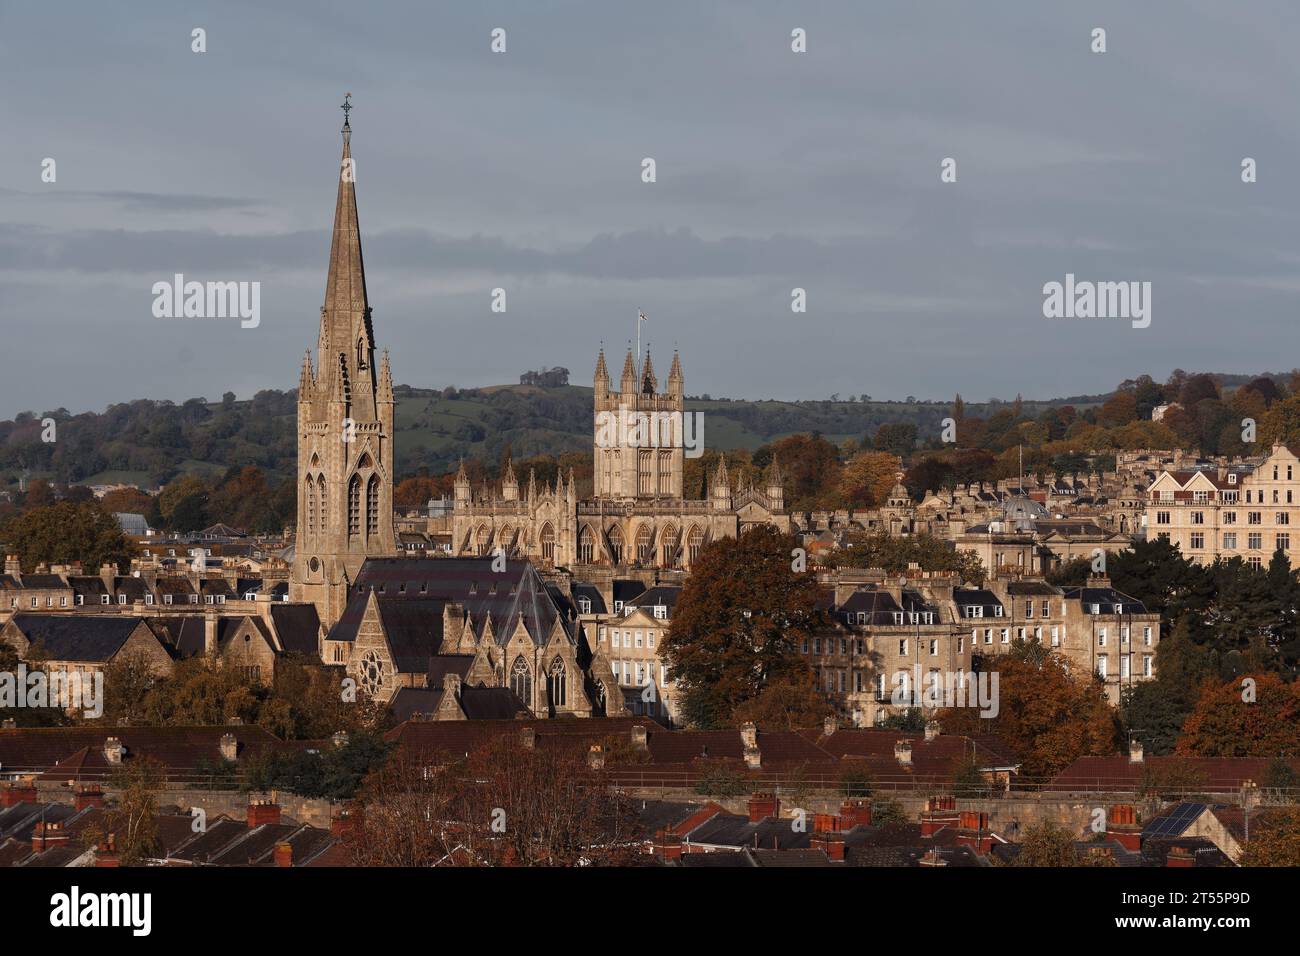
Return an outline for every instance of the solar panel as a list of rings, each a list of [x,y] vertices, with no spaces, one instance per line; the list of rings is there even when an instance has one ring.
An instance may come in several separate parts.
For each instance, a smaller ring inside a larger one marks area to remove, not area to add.
[[[1184,802],[1179,804],[1167,813],[1151,821],[1142,833],[1142,837],[1157,836],[1180,836],[1192,822],[1203,813],[1206,808],[1206,804],[1200,803]]]

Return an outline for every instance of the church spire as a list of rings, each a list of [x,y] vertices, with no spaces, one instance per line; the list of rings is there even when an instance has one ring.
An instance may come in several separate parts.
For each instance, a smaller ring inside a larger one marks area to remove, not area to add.
[[[325,309],[337,315],[352,312],[364,313],[369,307],[366,288],[355,191],[355,168],[350,149],[351,128],[347,114],[352,108],[351,103],[344,99],[345,122],[342,130],[343,145],[325,300]],[[345,340],[338,345],[344,349],[352,343]]]
[[[641,390],[643,394],[654,395],[657,391],[657,380],[654,373],[649,347],[647,347],[641,378]]]
[[[609,379],[609,375],[606,363],[603,347],[599,350],[597,363],[594,375],[594,379],[596,383],[608,383]]]
[[[675,348],[668,378],[668,388],[670,393],[674,395],[680,395],[683,389],[684,381],[678,352]]]
[[[621,378],[620,389],[621,392],[630,394],[635,392],[636,388],[636,372],[634,354],[629,346],[625,360]]]

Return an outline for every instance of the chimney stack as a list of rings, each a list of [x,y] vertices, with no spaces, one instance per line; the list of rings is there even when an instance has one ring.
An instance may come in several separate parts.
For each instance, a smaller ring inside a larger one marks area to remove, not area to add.
[[[263,825],[278,825],[281,821],[281,807],[272,800],[258,800],[254,799],[249,802],[247,810],[247,823],[250,830]]]
[[[116,765],[120,765],[126,752],[126,749],[118,737],[113,736],[106,739],[103,750],[105,758],[110,764]]]
[[[813,834],[810,839],[809,848],[816,850],[822,850],[830,861],[837,862],[843,862],[845,858],[845,842],[843,834],[838,832],[820,831]]]
[[[939,796],[927,799],[926,808],[921,814],[921,835],[925,837],[932,836],[940,830],[949,826],[957,826],[960,818],[956,806],[955,796]]]
[[[743,747],[743,755],[746,766],[750,769],[761,769],[761,752],[758,746],[756,725],[752,722],[745,722],[740,730]]]
[[[78,788],[74,797],[74,808],[79,811],[91,807],[102,808],[104,799],[103,790],[97,784],[84,784]]]
[[[845,799],[842,804],[840,812],[841,822],[841,829],[851,829],[857,826],[870,826],[872,822],[872,805],[870,799],[856,798]]]
[[[274,862],[276,867],[293,867],[293,849],[291,844],[287,842],[280,842],[276,844],[274,851]]]
[[[344,747],[348,743],[349,737],[348,733],[342,729],[334,733],[331,737],[331,744],[337,749]]]
[[[769,818],[775,818],[779,816],[780,808],[780,801],[772,792],[754,792],[748,803],[749,822],[757,823]]]
[[[1195,866],[1195,861],[1193,853],[1190,848],[1182,846],[1174,846],[1169,849],[1166,859],[1166,868],[1182,868]]]
[[[1132,764],[1140,764],[1144,763],[1144,748],[1143,743],[1139,740],[1135,739],[1130,741],[1129,750],[1129,762]]]
[[[683,854],[683,846],[681,836],[669,830],[661,829],[656,832],[655,840],[652,845],[652,854],[664,861],[679,860]]]
[[[1116,804],[1109,808],[1107,818],[1107,837],[1119,843],[1128,850],[1135,852],[1141,849],[1141,825],[1138,821],[1135,808],[1127,804]]]
[[[834,735],[838,729],[838,719],[834,716],[829,716],[824,718],[823,727],[823,736],[830,737]]]
[[[21,565],[18,555],[14,554],[6,554],[5,559],[4,574],[18,578],[21,578]]]
[[[601,744],[592,744],[589,750],[587,759],[589,767],[593,770],[598,771],[603,770],[605,763],[605,754]]]
[[[226,733],[220,738],[219,745],[220,756],[222,760],[228,762],[233,762],[237,759],[238,751],[238,742],[236,737],[230,733]]]
[[[535,749],[536,733],[535,728],[529,726],[521,727],[520,734],[520,742],[523,749],[530,750]]]
[[[41,820],[34,825],[32,836],[32,852],[39,853],[56,845],[68,842],[69,837],[60,822],[48,822]]]
[[[15,781],[7,786],[0,794],[0,805],[6,808],[15,806],[21,803],[39,803],[38,792],[33,782],[29,780],[24,782]]]
[[[115,868],[120,866],[119,858],[116,851],[115,834],[109,833],[97,846],[95,852],[95,868]]]
[[[940,735],[940,727],[937,721],[930,720],[925,725],[925,741],[932,741]]]

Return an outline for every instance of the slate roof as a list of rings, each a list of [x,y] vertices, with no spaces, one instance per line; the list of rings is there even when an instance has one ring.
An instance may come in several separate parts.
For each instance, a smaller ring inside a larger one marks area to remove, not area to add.
[[[112,727],[0,728],[0,764],[7,772],[46,773],[50,779],[96,779],[108,776],[113,769],[102,751],[107,737],[118,737],[126,749],[125,761],[146,755],[177,771],[193,770],[202,760],[211,763],[219,759],[221,737],[227,733],[233,734],[238,742],[237,761],[249,760],[265,752],[291,752],[302,749],[304,742],[287,742],[254,725],[189,727]]]
[[[1085,611],[1089,610],[1088,605],[1095,604],[1100,605],[1100,614],[1107,615],[1119,613],[1130,614],[1143,614],[1148,613],[1144,605],[1137,599],[1109,587],[1064,587],[1063,592],[1067,600],[1077,600],[1083,602]]]
[[[120,650],[132,633],[142,622],[141,618],[110,615],[33,614],[19,612],[10,620],[32,644],[40,644],[51,659],[61,661],[106,662]]]
[[[293,604],[289,603],[273,603],[270,607],[270,615],[283,650],[287,653],[300,653],[315,657],[319,656],[319,640],[320,622],[316,606],[310,603]]]
[[[605,614],[609,613],[600,590],[594,585],[578,583],[573,585],[572,591],[575,602],[580,598],[585,598],[590,601],[591,609],[589,613],[596,614]]]
[[[345,611],[328,635],[330,640],[354,641],[372,588],[378,599],[387,629],[390,618],[399,632],[393,651],[401,670],[423,672],[441,644],[443,606],[448,600],[463,604],[475,634],[481,636],[489,620],[498,644],[506,644],[520,621],[539,643],[548,639],[557,620],[572,640],[576,628],[529,561],[507,560],[505,572],[493,571],[493,557],[480,558],[370,558],[362,566]]]

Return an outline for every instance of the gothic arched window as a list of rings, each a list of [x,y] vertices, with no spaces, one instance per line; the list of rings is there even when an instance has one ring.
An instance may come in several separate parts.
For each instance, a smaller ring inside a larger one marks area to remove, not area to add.
[[[367,485],[367,537],[375,537],[379,534],[380,483],[377,475],[372,475],[369,479]]]
[[[658,455],[658,494],[662,496],[668,496],[672,494],[672,453],[668,451],[660,451]]]
[[[638,530],[636,537],[636,561],[643,565],[651,565],[654,561],[652,528],[647,524],[643,524]]]
[[[486,525],[481,525],[476,534],[476,553],[480,556],[488,554],[488,546],[490,538],[490,531]]]
[[[679,566],[679,560],[680,533],[677,528],[669,526],[662,535],[662,557],[661,566],[670,568]]]
[[[567,705],[567,672],[564,662],[557,656],[551,664],[548,677],[550,701],[553,707],[562,707]]]
[[[688,541],[688,550],[690,561],[693,565],[698,558],[701,549],[703,545],[704,535],[702,531],[698,526],[693,526],[689,534]]]
[[[518,656],[512,666],[510,678],[510,687],[517,697],[527,705],[531,707],[532,695],[532,684],[531,671],[527,663],[522,656]]]
[[[554,561],[555,553],[555,533],[553,527],[548,523],[543,526],[540,537],[541,545],[541,555],[544,562],[551,563]]]
[[[354,474],[348,484],[348,533],[350,537],[359,537],[361,530],[361,481],[360,476]]]
[[[595,546],[594,535],[589,525],[583,525],[578,537],[578,563],[583,564],[592,564],[594,560]]]
[[[611,552],[611,557],[614,564],[619,564],[623,563],[623,556],[624,544],[622,532],[618,526],[614,526],[608,533],[609,544]]]

